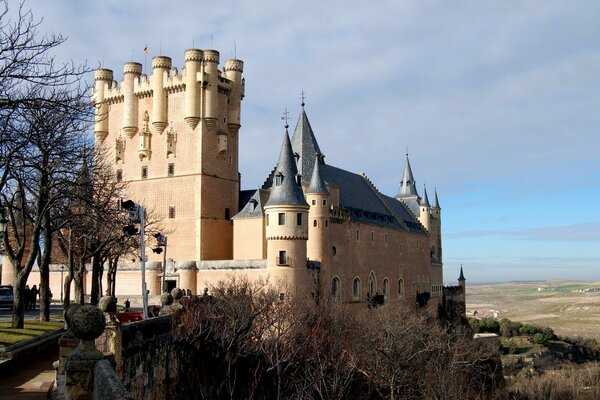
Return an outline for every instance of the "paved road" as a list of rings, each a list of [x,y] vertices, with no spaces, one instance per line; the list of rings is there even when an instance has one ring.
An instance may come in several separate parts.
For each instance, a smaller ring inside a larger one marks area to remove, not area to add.
[[[51,364],[58,359],[58,344],[56,341],[56,345],[51,347],[47,350],[37,353],[34,358],[19,361],[14,363],[9,370],[4,372],[0,379],[0,400],[10,399],[21,400],[44,400],[48,398],[49,391],[53,388],[55,376],[55,372]]]
[[[8,321],[12,321],[12,310],[7,309],[3,307],[0,311],[0,322]],[[36,310],[25,311],[25,319],[35,319],[39,318],[39,303],[36,307]],[[51,314],[62,314],[63,311],[62,304],[51,304]]]

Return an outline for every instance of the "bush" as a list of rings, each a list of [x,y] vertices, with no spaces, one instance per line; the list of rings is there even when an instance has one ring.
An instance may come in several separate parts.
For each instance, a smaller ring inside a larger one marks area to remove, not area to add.
[[[534,343],[538,344],[542,344],[546,342],[546,338],[543,334],[538,332],[533,337],[533,339]]]
[[[480,332],[499,333],[500,331],[500,325],[498,321],[493,318],[482,318],[479,322],[479,326]]]

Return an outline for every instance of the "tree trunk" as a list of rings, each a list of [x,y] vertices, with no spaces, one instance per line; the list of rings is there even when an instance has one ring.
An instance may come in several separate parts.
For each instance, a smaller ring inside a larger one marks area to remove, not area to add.
[[[78,304],[84,304],[84,284],[83,280],[85,269],[85,259],[81,257],[78,264],[74,270],[74,298],[75,296],[74,302]]]
[[[46,214],[44,222],[44,230],[43,234],[44,240],[44,247],[40,257],[41,259],[39,263],[40,273],[40,291],[39,295],[40,301],[40,316],[39,314],[40,321],[50,321],[50,296],[49,273],[49,268],[51,257],[52,241],[51,222],[49,213]]]
[[[12,328],[17,328],[22,329],[24,326],[24,290],[26,279],[19,279],[17,274],[15,274],[14,289],[13,295],[14,297],[13,301]]]
[[[92,282],[90,296],[90,304],[97,305],[99,301],[100,295],[100,286],[101,272],[102,266],[101,257],[97,253],[92,256]]]

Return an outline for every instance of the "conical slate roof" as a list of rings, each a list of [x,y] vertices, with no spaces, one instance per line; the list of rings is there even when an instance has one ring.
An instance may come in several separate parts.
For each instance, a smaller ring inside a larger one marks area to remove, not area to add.
[[[427,193],[425,185],[424,186],[424,193],[422,198],[421,199],[419,204],[422,205],[420,206],[430,207],[430,203],[429,202]]]
[[[404,197],[417,196],[418,198],[418,195],[415,184],[416,183],[413,177],[412,171],[407,153],[406,156],[406,162],[404,168],[403,177],[400,183],[399,189],[398,193],[396,197],[400,198]]]
[[[291,140],[293,152],[298,154],[300,156],[297,162],[298,171],[302,176],[302,181],[309,184],[316,158],[317,159],[316,155],[321,153],[320,149],[304,109],[303,107],[299,117]]]
[[[286,129],[278,162],[275,173],[274,180],[269,198],[265,206],[286,205],[294,205],[309,206],[306,202],[301,188],[296,181],[297,170],[291,143]]]
[[[306,193],[319,194],[329,194],[328,190],[322,176],[320,168],[321,160],[321,155],[317,154],[315,160],[309,187]]]
[[[432,207],[432,208],[437,209],[441,209],[439,205],[438,194],[437,195],[437,190],[436,188],[434,194],[435,192],[434,201]]]

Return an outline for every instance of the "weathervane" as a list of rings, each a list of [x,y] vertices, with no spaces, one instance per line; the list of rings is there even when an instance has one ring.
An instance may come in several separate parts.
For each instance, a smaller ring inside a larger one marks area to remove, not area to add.
[[[288,119],[289,113],[286,107],[282,117],[280,118],[283,120],[285,120],[285,124],[284,126],[286,130],[287,130],[289,126],[288,123]]]
[[[304,90],[302,90],[301,93],[301,106],[304,107],[305,105],[305,99],[306,99]]]

